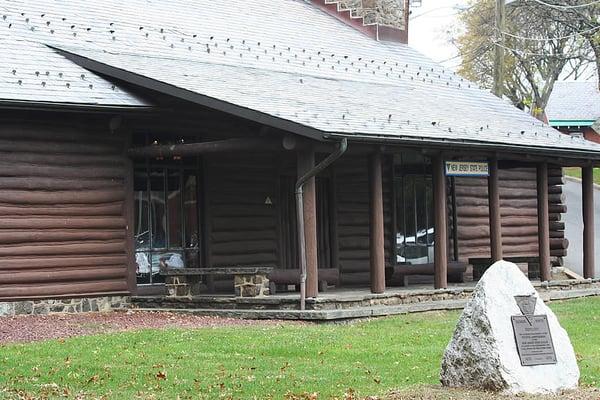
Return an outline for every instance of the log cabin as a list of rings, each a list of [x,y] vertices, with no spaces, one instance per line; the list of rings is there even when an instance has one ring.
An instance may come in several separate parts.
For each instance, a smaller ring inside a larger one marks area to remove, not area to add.
[[[0,301],[88,298],[168,293],[192,295],[208,292],[233,291],[241,280],[239,296],[267,294],[259,285],[271,278],[270,290],[299,289],[298,308],[329,285],[370,288],[373,293],[384,293],[391,284],[407,284],[406,276],[419,275],[438,290],[464,278],[471,260],[533,259],[530,275],[545,281],[551,279],[551,267],[567,250],[563,224],[562,166],[583,167],[585,277],[594,277],[594,250],[592,168],[600,163],[600,145],[563,135],[407,46],[408,18],[399,27],[363,22],[333,1],[278,0],[267,4],[259,0],[149,2],[106,0],[101,6],[87,1],[14,0],[0,9],[0,40],[4,55],[0,79]]]

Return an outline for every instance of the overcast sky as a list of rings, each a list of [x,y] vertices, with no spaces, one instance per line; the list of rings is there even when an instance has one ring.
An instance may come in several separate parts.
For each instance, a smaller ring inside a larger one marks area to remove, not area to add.
[[[449,43],[449,39],[455,35],[446,33],[450,30],[453,32],[460,29],[460,25],[458,18],[461,9],[467,8],[468,0],[422,0],[422,6],[417,8],[412,8],[411,20],[409,23],[409,45],[415,48],[436,61],[445,61],[443,64],[448,67],[457,67],[460,61],[458,58],[450,59],[458,54],[455,46]]]

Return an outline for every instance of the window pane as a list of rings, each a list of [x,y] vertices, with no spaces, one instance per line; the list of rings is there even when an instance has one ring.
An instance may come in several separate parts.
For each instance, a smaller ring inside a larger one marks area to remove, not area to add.
[[[134,208],[135,212],[134,219],[134,237],[136,250],[145,249],[150,249],[149,214],[147,192],[147,175],[145,170],[136,170],[134,173]]]
[[[151,283],[150,264],[150,257],[148,253],[144,252],[136,252],[135,256],[136,262],[136,268],[137,282],[138,284]]]
[[[198,207],[199,205],[197,199],[197,177],[191,174],[187,174],[184,178],[184,204],[185,226],[185,248],[194,248],[198,247],[199,240],[198,229]]]
[[[405,222],[406,220],[405,229],[406,229],[405,236],[405,240],[406,244],[415,244],[416,240],[415,233],[416,235],[416,215],[415,192],[415,187],[414,176],[407,176],[404,180],[404,204]]]
[[[181,174],[179,170],[168,170],[168,188],[167,195],[168,217],[169,227],[168,225],[169,248],[182,248],[182,215],[181,208],[182,204],[181,189]]]
[[[396,262],[404,262],[402,254],[402,250],[405,244],[405,215],[404,211],[403,190],[403,178],[397,178],[395,182],[395,190],[396,224]]]
[[[150,172],[150,179],[151,215],[152,248],[166,248],[166,219],[164,183],[164,171],[161,169],[152,169]]]

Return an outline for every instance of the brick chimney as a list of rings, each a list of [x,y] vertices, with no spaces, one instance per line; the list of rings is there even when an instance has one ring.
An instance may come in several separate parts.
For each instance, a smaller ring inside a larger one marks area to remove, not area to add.
[[[376,40],[381,41],[388,41],[404,43],[408,43],[408,27],[410,0],[310,0],[312,4],[338,19]]]

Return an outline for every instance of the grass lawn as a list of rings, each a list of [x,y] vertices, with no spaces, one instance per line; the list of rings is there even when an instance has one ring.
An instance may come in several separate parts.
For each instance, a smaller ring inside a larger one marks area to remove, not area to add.
[[[407,315],[346,324],[298,325],[259,327],[153,330],[79,337],[70,339],[0,346],[0,398],[96,398],[104,396],[109,399],[172,398],[298,399],[304,393],[319,393],[318,398],[344,398],[344,393],[354,393],[358,396],[380,395],[397,388],[412,390],[420,385],[437,385],[440,359],[458,318],[459,312],[435,312]],[[600,386],[600,297],[551,303],[573,341],[578,357],[584,386]]]
[[[565,174],[565,175],[575,177],[581,179],[581,168],[573,167],[567,167],[563,169]],[[600,168],[594,168],[594,181],[596,184],[600,184]]]

